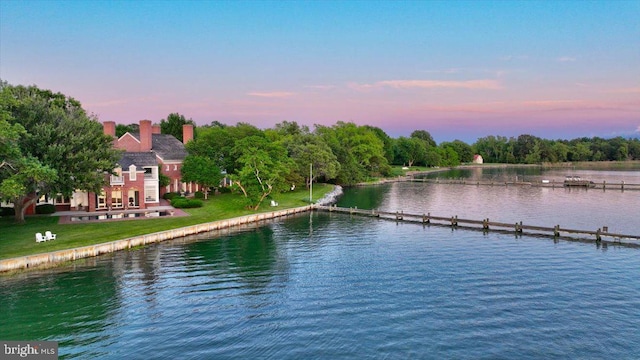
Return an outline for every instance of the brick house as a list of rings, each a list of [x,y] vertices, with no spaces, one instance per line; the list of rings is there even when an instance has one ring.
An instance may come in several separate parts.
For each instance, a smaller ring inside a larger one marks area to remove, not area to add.
[[[183,125],[183,143],[171,135],[161,134],[159,125],[152,125],[151,120],[140,120],[139,132],[128,132],[118,138],[115,135],[115,122],[107,121],[103,123],[104,133],[113,137],[114,148],[125,150],[114,171],[115,175],[105,174],[105,185],[100,193],[75,192],[70,198],[59,197],[52,199],[58,210],[84,210],[90,212],[108,210],[129,210],[144,209],[160,205],[161,196],[167,192],[192,192],[200,190],[196,185],[181,183],[181,165],[187,154],[184,144],[193,139],[193,125]],[[162,189],[159,184],[160,172],[170,178],[170,184]]]
[[[115,135],[115,122],[107,121],[103,123],[104,133],[114,138],[114,147],[125,151],[118,163],[118,167],[114,169],[115,175],[106,175],[106,184],[101,193],[75,193],[70,203],[70,208],[80,210],[87,206],[86,210],[90,212],[103,210],[126,209],[143,209],[160,205],[160,197],[167,192],[191,192],[199,190],[194,185],[182,183],[180,170],[183,161],[187,154],[184,144],[193,139],[193,125],[183,125],[183,144],[172,135],[160,134],[160,125],[152,125],[151,120],[140,120],[139,132],[128,132],[118,138]],[[161,172],[170,178],[170,185],[160,189],[159,178]]]
[[[107,121],[103,123],[104,133],[113,137],[114,148],[125,150],[114,171],[115,175],[105,174],[105,185],[100,193],[82,192],[78,191],[67,197],[60,194],[56,196],[43,195],[36,203],[27,210],[26,214],[35,214],[35,205],[46,203],[54,204],[57,211],[76,210],[82,210],[91,212],[106,210],[136,210],[160,205],[161,196],[168,192],[194,192],[200,190],[196,184],[186,183],[181,182],[181,165],[187,154],[184,144],[193,139],[193,125],[189,124],[183,126],[183,143],[171,135],[161,134],[160,125],[152,125],[151,120],[140,120],[139,132],[128,132],[118,138],[115,135],[115,122]],[[160,172],[170,178],[170,185],[160,188],[159,182]]]

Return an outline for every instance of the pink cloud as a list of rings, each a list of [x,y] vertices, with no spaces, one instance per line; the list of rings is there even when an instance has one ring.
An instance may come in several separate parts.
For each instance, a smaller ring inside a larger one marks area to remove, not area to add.
[[[358,90],[366,90],[380,88],[408,89],[413,88],[427,89],[440,88],[466,89],[479,90],[497,90],[502,88],[501,84],[498,81],[490,79],[483,79],[479,80],[456,81],[446,80],[394,80],[380,81],[373,84],[349,84],[349,87]]]
[[[246,94],[250,96],[269,98],[287,98],[295,95],[295,93],[289,92],[253,92]]]

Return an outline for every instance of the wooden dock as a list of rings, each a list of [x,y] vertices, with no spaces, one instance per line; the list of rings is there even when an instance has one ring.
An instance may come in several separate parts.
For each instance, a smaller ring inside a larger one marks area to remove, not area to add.
[[[494,230],[504,232],[512,232],[516,234],[525,234],[543,236],[558,238],[595,240],[598,244],[602,241],[615,243],[623,243],[627,245],[635,245],[640,246],[640,235],[636,235],[609,233],[607,226],[594,230],[586,230],[562,228],[558,225],[550,227],[526,225],[521,222],[515,223],[508,223],[491,221],[488,219],[478,220],[460,219],[457,215],[446,217],[438,216],[434,216],[429,213],[423,214],[409,214],[401,211],[397,212],[387,212],[375,210],[366,210],[354,208],[343,208],[335,206],[315,206],[316,210],[323,211],[345,213],[356,215],[374,217],[398,221],[445,226],[476,229],[484,231]],[[631,242],[626,241],[622,242],[622,240],[630,240]]]
[[[593,189],[608,190],[615,190],[624,191],[629,190],[636,191],[640,191],[640,184],[620,182],[608,182],[604,181],[600,182],[594,182],[590,187],[584,186],[580,186],[564,187],[564,181],[547,180],[549,181],[498,181],[476,180],[463,178],[459,179],[433,179],[406,177],[403,181],[439,184],[471,185],[478,186],[524,186],[550,188],[563,188],[580,190],[584,189],[595,190]]]

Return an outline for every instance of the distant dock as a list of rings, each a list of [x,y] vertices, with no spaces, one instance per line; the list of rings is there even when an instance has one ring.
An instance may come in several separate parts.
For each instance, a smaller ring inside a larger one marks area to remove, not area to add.
[[[528,181],[503,181],[493,180],[489,181],[485,180],[461,179],[438,179],[416,178],[410,176],[397,180],[400,181],[419,182],[424,183],[462,185],[487,186],[524,186],[548,188],[565,188],[564,184],[564,181],[548,180]],[[629,190],[636,191],[640,191],[640,184],[635,183],[617,182],[611,182],[603,181],[601,182],[594,182],[589,186],[579,186],[566,187],[566,188],[579,189],[586,189],[615,190],[624,191]]]
[[[568,229],[557,225],[550,227],[526,225],[522,222],[510,223],[491,221],[489,219],[475,220],[464,219],[460,218],[456,215],[447,217],[439,216],[434,216],[429,213],[423,214],[411,214],[400,211],[396,212],[387,212],[375,210],[366,210],[354,208],[345,208],[334,206],[316,206],[316,210],[323,211],[345,213],[355,215],[381,218],[391,220],[406,222],[446,226],[477,229],[484,231],[495,230],[503,232],[511,232],[517,235],[521,234],[534,235],[558,238],[564,238],[576,240],[590,240],[598,243],[605,242],[618,243],[639,246],[640,235],[636,235],[609,233],[607,225],[594,230]]]

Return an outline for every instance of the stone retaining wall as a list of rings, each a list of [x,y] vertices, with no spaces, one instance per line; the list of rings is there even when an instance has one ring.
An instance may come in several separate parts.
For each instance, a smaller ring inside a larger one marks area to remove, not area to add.
[[[91,257],[139,246],[211,231],[257,222],[309,211],[313,209],[313,205],[245,216],[235,218],[216,221],[148,234],[110,242],[86,246],[72,249],[60,250],[47,253],[37,254],[22,257],[0,260],[0,272],[15,270],[25,269],[65,262],[72,261],[83,258]]]

